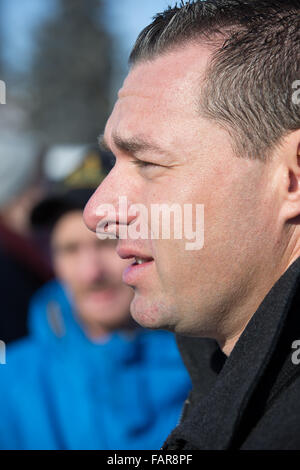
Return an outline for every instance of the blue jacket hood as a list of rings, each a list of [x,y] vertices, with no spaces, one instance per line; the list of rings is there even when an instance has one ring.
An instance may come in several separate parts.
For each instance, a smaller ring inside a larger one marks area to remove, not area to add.
[[[53,281],[42,288],[36,295],[31,303],[30,320],[31,337],[11,345],[7,352],[7,363],[0,371],[0,449],[159,449],[170,430],[177,424],[183,403],[191,386],[190,380],[181,360],[173,334],[163,331],[154,331],[138,328],[132,332],[118,330],[101,342],[94,342],[88,339],[75,316],[66,290],[59,282]]]

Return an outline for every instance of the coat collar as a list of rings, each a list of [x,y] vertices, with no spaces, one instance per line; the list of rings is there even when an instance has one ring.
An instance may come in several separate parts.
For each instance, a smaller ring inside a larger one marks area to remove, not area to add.
[[[292,304],[298,301],[297,291],[300,279],[300,258],[298,258],[275,284],[251,319],[215,381],[208,394],[196,404],[193,411],[186,420],[175,429],[165,444],[165,449],[179,448],[186,449],[229,449],[236,437],[235,432],[242,422],[247,408],[264,377],[268,375],[274,355],[277,351],[281,337],[285,335],[284,352],[285,358],[291,351],[292,338],[300,339],[299,327],[292,328],[300,322],[289,321]],[[289,336],[283,334],[288,326]],[[185,350],[185,359],[189,352]],[[278,364],[282,360],[277,356]],[[271,382],[276,381],[273,376]],[[194,367],[193,374],[197,373]],[[191,377],[195,384],[195,378]]]

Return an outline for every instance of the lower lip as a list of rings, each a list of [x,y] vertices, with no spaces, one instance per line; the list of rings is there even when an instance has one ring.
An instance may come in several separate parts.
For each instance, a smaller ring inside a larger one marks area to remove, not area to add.
[[[142,276],[147,275],[147,270],[153,265],[154,261],[155,260],[153,260],[140,264],[135,264],[131,265],[124,270],[122,278],[124,283],[128,284],[129,285],[134,285],[140,280]]]

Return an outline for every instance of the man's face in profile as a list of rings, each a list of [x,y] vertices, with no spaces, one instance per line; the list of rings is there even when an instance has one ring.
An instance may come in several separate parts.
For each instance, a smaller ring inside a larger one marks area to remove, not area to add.
[[[95,230],[98,221],[97,208],[104,203],[113,204],[118,211],[118,197],[126,196],[129,204],[140,203],[146,206],[150,213],[151,204],[178,204],[183,208],[184,204],[204,204],[204,247],[199,250],[186,251],[186,239],[119,239],[117,252],[123,257],[137,256],[148,261],[127,271],[123,277],[125,282],[134,288],[134,296],[131,306],[132,315],[143,326],[153,328],[167,328],[180,333],[215,337],[224,333],[228,336],[239,328],[240,316],[237,308],[235,318],[227,322],[227,312],[243,305],[244,300],[251,301],[257,276],[263,276],[265,261],[271,256],[269,247],[274,246],[277,229],[275,216],[276,202],[269,174],[271,164],[237,157],[232,148],[232,141],[228,133],[214,122],[203,119],[199,111],[199,99],[203,77],[211,52],[208,48],[191,43],[153,59],[135,65],[126,79],[106,128],[104,138],[116,157],[115,166],[91,199],[85,211],[86,224]],[[142,145],[127,145],[134,142]]]

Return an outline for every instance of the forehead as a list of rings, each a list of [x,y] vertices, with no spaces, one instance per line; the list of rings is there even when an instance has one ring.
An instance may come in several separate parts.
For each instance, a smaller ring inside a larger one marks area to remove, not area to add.
[[[85,242],[92,241],[96,238],[95,234],[88,230],[84,223],[83,219],[83,215],[82,211],[70,211],[61,217],[58,221],[53,230],[52,235],[52,241],[60,243],[79,242]]]
[[[163,54],[154,59],[137,63],[131,70],[119,92],[118,99],[106,128],[106,136],[109,140],[109,134],[114,133],[126,137],[147,131],[148,135],[156,132],[158,126],[163,136],[170,128],[170,124],[178,120],[186,120],[199,118],[198,103],[202,80],[212,52],[210,47],[191,43]]]

